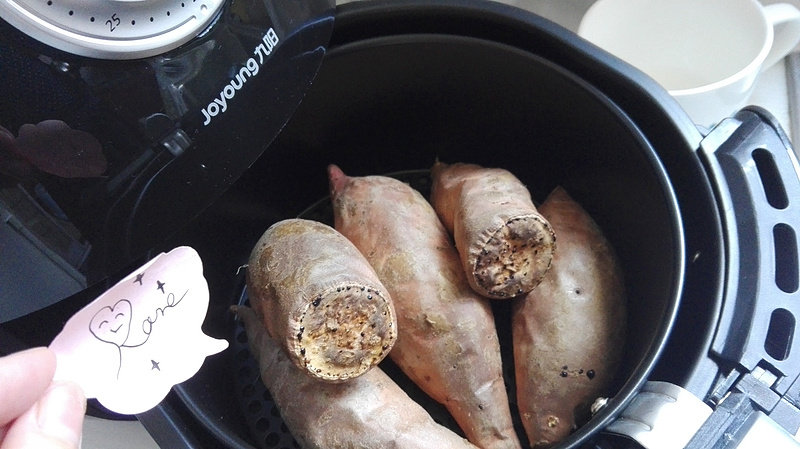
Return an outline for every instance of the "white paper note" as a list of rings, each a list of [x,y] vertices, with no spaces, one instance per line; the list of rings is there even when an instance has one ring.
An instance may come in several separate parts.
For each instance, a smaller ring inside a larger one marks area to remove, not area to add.
[[[137,414],[153,408],[167,395],[172,386],[190,378],[199,370],[206,357],[227,349],[228,341],[211,338],[202,332],[201,325],[207,313],[209,298],[208,284],[203,276],[202,262],[196,251],[189,247],[179,247],[167,253],[163,253],[129,275],[69,319],[61,332],[49,346],[57,355],[56,379],[68,379],[81,384],[87,398],[95,398],[108,409],[121,414]]]

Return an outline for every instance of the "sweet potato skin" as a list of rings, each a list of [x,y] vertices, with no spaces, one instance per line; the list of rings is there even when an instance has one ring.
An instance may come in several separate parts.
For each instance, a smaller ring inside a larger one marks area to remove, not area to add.
[[[370,265],[352,243],[330,226],[312,220],[288,219],[274,224],[267,229],[252,250],[247,269],[247,286],[253,307],[262,318],[268,330],[282,345],[292,360],[309,375],[324,381],[337,382],[359,376],[379,363],[390,351],[396,340],[397,326],[394,308],[389,294]]]
[[[445,227],[452,235],[470,285],[480,294],[493,299],[506,299],[525,294],[537,286],[550,266],[556,243],[556,236],[547,220],[538,212],[527,189],[513,174],[506,170],[462,163],[448,164],[437,161],[432,168],[431,202]]]
[[[567,437],[571,431],[588,418],[591,404],[597,397],[607,394],[622,357],[626,325],[626,301],[622,273],[613,249],[591,217],[561,188],[555,188],[539,209],[548,219],[559,237],[559,246],[550,269],[539,286],[523,298],[517,298],[512,306],[512,333],[518,406],[524,428],[532,447],[549,447]]]
[[[342,383],[320,382],[302,374],[277,343],[267,333],[260,320],[251,309],[242,306],[233,308],[244,323],[251,351],[259,362],[261,378],[279,409],[286,426],[303,449],[444,449],[476,449],[471,444],[448,429],[436,423],[424,409],[416,403],[378,367],[358,377]]]
[[[329,173],[336,229],[349,238],[366,256],[391,294],[398,314],[398,338],[390,357],[423,391],[445,406],[471,442],[484,449],[519,448],[520,444],[513,427],[502,371],[499,343],[489,302],[471,289],[461,268],[458,256],[448,235],[431,206],[421,194],[401,181],[382,176],[348,177],[337,167],[330,166]]]

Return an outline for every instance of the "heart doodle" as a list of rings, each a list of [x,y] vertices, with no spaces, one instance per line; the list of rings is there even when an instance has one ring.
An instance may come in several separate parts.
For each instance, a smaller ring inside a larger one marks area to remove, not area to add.
[[[132,306],[129,300],[124,299],[117,301],[113,306],[106,306],[97,311],[90,321],[89,328],[91,333],[98,339],[104,342],[113,344],[119,348],[123,346],[127,340],[130,332],[130,327],[132,315]]]

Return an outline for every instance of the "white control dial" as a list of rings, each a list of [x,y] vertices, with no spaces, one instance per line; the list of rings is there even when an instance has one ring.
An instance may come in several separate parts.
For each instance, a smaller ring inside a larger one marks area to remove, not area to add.
[[[209,24],[223,4],[225,0],[0,0],[0,17],[31,37],[59,49],[83,56],[105,59],[134,59],[156,55],[176,47],[192,39]]]

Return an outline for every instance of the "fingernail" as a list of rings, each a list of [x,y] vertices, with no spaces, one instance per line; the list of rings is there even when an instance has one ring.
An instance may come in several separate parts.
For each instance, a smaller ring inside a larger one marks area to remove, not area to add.
[[[68,443],[77,447],[80,443],[83,421],[86,409],[86,401],[83,393],[79,386],[71,382],[57,382],[52,384],[39,403],[37,417],[38,424],[44,433],[51,437]]]

